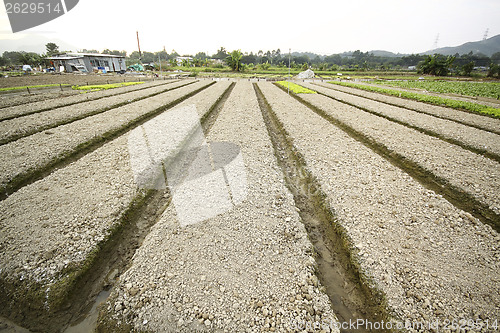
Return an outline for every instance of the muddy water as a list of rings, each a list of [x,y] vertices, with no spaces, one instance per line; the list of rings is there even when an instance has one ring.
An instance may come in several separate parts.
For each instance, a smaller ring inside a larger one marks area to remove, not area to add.
[[[64,332],[67,333],[84,333],[93,332],[97,324],[98,317],[99,311],[99,306],[107,299],[110,294],[110,290],[106,291],[102,291],[96,298],[95,301],[90,310],[89,313],[80,320],[75,323],[67,328]]]

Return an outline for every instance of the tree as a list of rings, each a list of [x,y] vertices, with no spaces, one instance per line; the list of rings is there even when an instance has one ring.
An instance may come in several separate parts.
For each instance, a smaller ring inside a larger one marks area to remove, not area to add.
[[[475,65],[476,64],[472,61],[462,66],[462,71],[464,76],[470,76],[473,69]]]
[[[445,76],[449,74],[449,70],[455,59],[455,56],[449,56],[445,58],[444,56],[439,54],[434,54],[436,55],[430,56],[430,55],[422,62],[418,65],[418,69],[420,73],[433,75],[440,76]]]
[[[231,52],[231,54],[226,57],[226,62],[229,67],[234,71],[239,71],[243,70],[243,66],[242,65],[241,60],[243,56],[241,50],[235,50]]]
[[[500,64],[500,52],[498,52],[494,53],[491,57],[491,61],[495,63]]]
[[[227,58],[228,56],[228,54],[225,48],[221,46],[217,53],[212,56],[212,58],[217,59],[218,59],[222,60]]]
[[[205,52],[198,52],[195,56],[194,58],[197,59],[204,60],[208,58],[208,57]]]
[[[499,65],[494,63],[490,63],[489,69],[487,75],[487,77],[494,77],[495,73],[496,74],[500,77],[500,67]]]
[[[45,45],[46,47],[48,57],[49,56],[55,55],[55,54],[59,53],[59,48],[57,44],[50,42]]]

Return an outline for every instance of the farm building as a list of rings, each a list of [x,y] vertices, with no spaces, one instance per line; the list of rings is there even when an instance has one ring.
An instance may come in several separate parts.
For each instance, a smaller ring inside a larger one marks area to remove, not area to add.
[[[125,57],[123,56],[105,54],[87,53],[66,53],[55,56],[48,57],[56,71],[75,72],[92,72],[100,70],[104,72],[123,72],[126,70]]]

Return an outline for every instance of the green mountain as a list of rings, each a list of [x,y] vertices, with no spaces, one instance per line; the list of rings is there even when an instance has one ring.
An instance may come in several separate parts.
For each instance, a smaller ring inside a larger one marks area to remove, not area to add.
[[[500,52],[500,35],[497,35],[490,38],[481,41],[471,42],[466,43],[459,46],[453,47],[447,47],[439,48],[422,53],[425,54],[433,54],[437,53],[445,55],[454,55],[457,53],[461,55],[463,54],[467,54],[471,52],[475,53],[481,53],[489,57],[490,57],[495,53]]]

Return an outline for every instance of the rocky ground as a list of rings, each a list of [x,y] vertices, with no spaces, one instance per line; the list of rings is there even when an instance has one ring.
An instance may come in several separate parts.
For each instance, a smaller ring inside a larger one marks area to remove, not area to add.
[[[468,213],[457,209],[440,196],[425,188],[406,174],[291,97],[276,87],[269,84],[259,84],[268,101],[312,173],[318,179],[330,205],[334,209],[337,220],[351,240],[363,272],[387,298],[388,305],[397,319],[414,323],[438,321],[442,332],[446,321],[473,320],[472,331],[488,331],[485,320],[494,321],[500,309],[499,236],[491,227],[483,224]],[[371,121],[358,120],[358,124],[371,124]],[[351,114],[352,110],[340,109],[345,114]],[[478,328],[482,323],[483,329]]]
[[[329,84],[324,82],[314,82],[314,84],[331,89],[340,91],[370,99],[405,108],[434,116],[440,118],[447,119],[474,127],[500,134],[500,120],[472,113],[424,103],[407,99],[375,93],[374,92],[362,91],[358,89]]]
[[[494,156],[499,153],[500,122],[496,119],[352,89],[319,83],[305,85],[326,94],[290,96],[270,82],[242,80],[187,80],[161,81],[81,95],[47,95],[36,101],[0,100],[1,160],[0,242],[0,314],[33,331],[61,331],[84,312],[70,304],[72,296],[90,300],[102,288],[111,288],[110,295],[100,309],[98,331],[177,332],[299,332],[341,332],[340,306],[350,300],[335,298],[320,266],[313,240],[334,232],[349,254],[351,271],[381,302],[377,315],[389,319],[395,332],[405,323],[410,332],[458,332],[456,324],[468,332],[491,332],[500,312],[500,236],[495,229],[500,209],[500,167]],[[322,209],[329,211],[325,234],[317,234],[304,222],[289,176],[285,177],[277,158],[289,158],[291,153],[311,178],[298,178],[306,199],[317,200],[319,194],[306,192],[317,182]],[[144,240],[125,253],[120,249],[128,237],[113,237],[128,226],[145,222]],[[285,136],[290,146],[276,148],[276,136],[269,135],[269,129]],[[176,152],[196,163],[177,164],[180,160],[170,158]],[[105,263],[121,257],[123,265],[117,268]],[[147,180],[152,165],[158,167],[155,180]],[[0,319],[0,330],[14,327],[10,322]],[[278,127],[270,127],[266,114],[273,115]],[[466,195],[467,203],[451,198],[456,193]],[[332,253],[328,258],[332,267],[340,264]],[[169,159],[156,159],[167,150]],[[264,108],[259,88],[268,104]],[[433,187],[426,177],[439,184]]]

